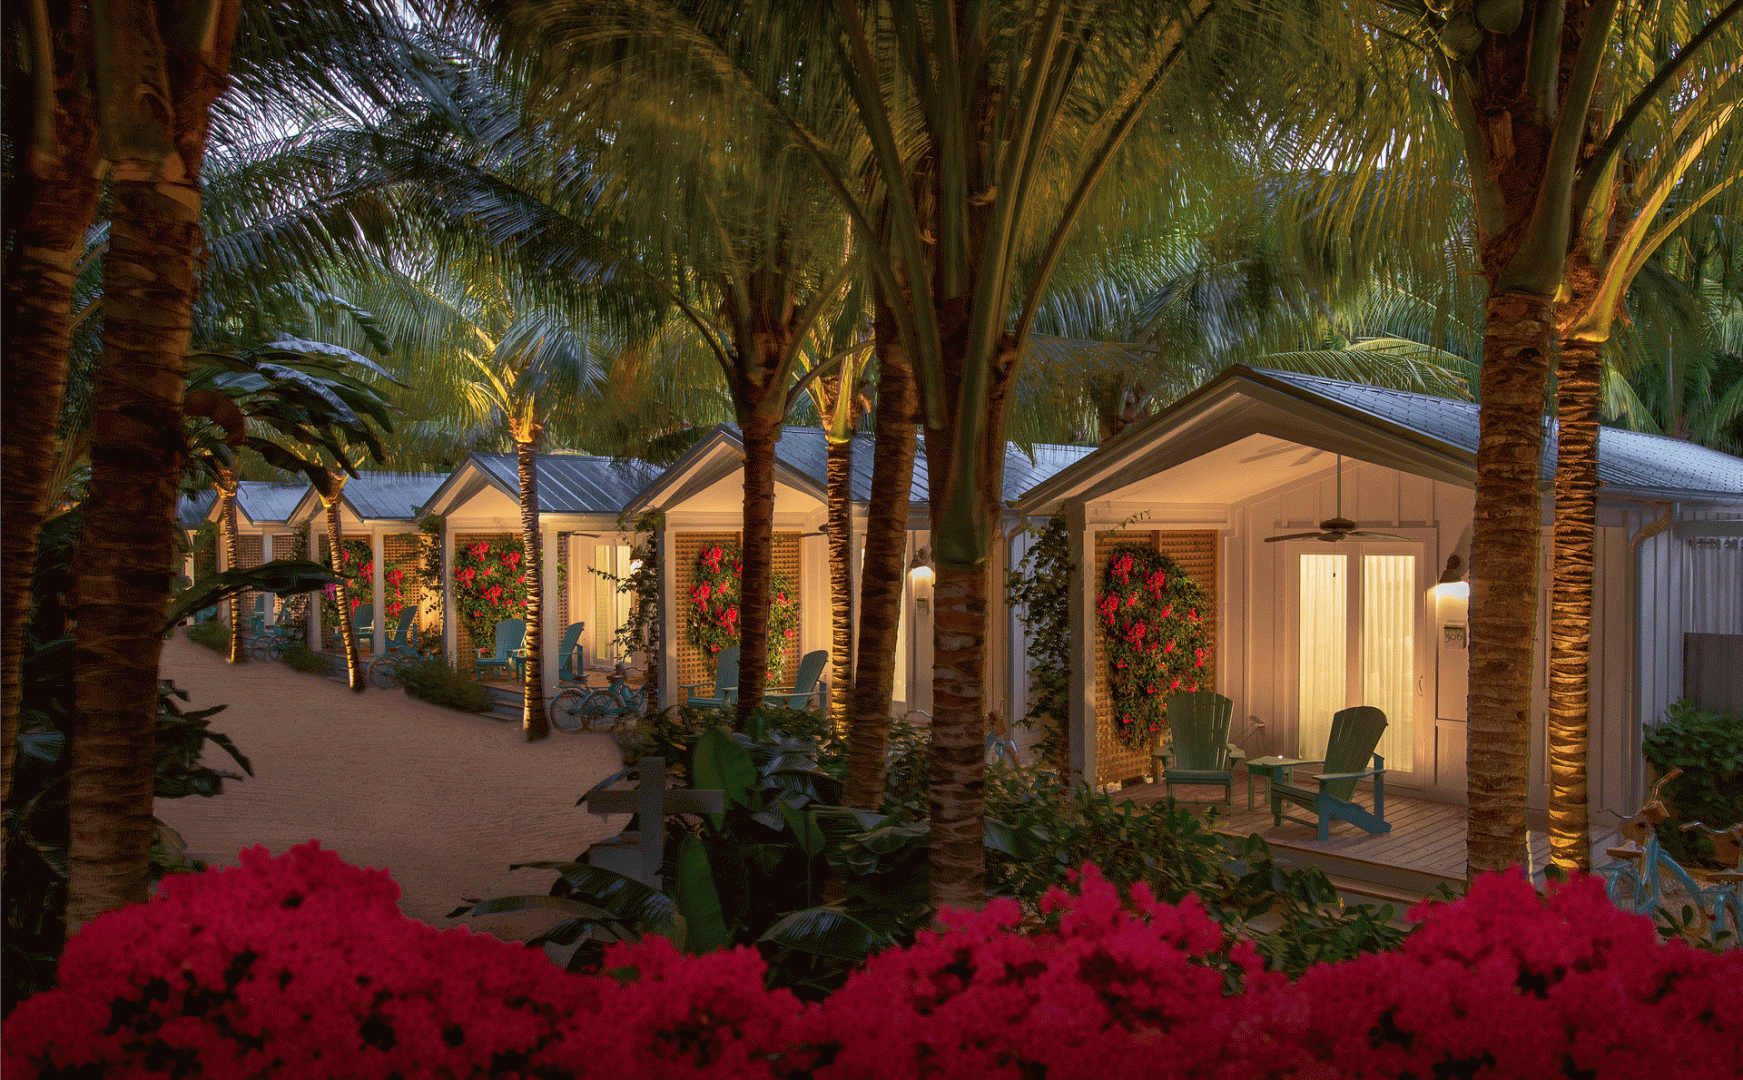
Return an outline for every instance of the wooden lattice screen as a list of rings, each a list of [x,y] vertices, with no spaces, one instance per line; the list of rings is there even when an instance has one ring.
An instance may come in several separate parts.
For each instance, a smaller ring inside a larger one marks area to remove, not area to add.
[[[415,613],[421,612],[423,595],[421,576],[424,541],[421,533],[393,533],[384,537],[385,572],[400,571],[404,574],[399,590],[400,600]],[[389,614],[387,625],[390,636],[397,627],[399,618],[405,615],[403,611],[397,615]],[[384,580],[384,594],[390,607],[393,601],[393,588]],[[417,625],[423,630],[421,619]]]
[[[245,569],[259,566],[265,561],[263,539],[259,533],[239,533],[237,540],[237,565],[232,569]],[[237,599],[237,609],[245,619],[253,616],[262,595],[268,596],[270,602],[270,594],[247,592]]]
[[[1173,532],[1116,530],[1096,533],[1095,560],[1091,569],[1093,586],[1099,596],[1106,565],[1115,549],[1123,546],[1150,547],[1175,559],[1205,591],[1210,602],[1205,617],[1212,646],[1205,670],[1205,687],[1215,687],[1215,652],[1218,586],[1217,533],[1213,531]],[[1116,783],[1151,774],[1154,768],[1148,746],[1124,747],[1115,734],[1108,671],[1109,659],[1104,635],[1098,619],[1095,657],[1096,751],[1096,785]]]
[[[273,560],[287,560],[295,558],[299,539],[306,541],[306,535],[295,533],[274,533],[272,537]],[[306,610],[306,599],[298,597],[289,597],[281,599],[275,598],[272,602],[275,611],[282,611],[289,605],[296,611]]]
[[[560,531],[555,538],[555,551],[547,550],[543,554],[546,559],[555,558],[557,563],[559,583],[555,609],[559,616],[556,622],[559,635],[577,618],[570,609],[569,557],[569,542],[572,534]]]
[[[463,673],[471,673],[477,656],[476,647],[493,646],[494,642],[485,642],[474,645],[468,626],[468,620],[455,614],[458,670]],[[471,544],[485,542],[512,544],[521,538],[518,533],[494,533],[490,534],[468,534],[456,535],[454,550],[458,551]],[[456,602],[458,606],[458,591],[456,587]]]
[[[671,548],[675,573],[678,610],[677,640],[672,645],[676,650],[677,685],[674,689],[680,696],[680,701],[688,697],[682,687],[713,682],[713,672],[706,656],[689,641],[686,599],[695,583],[695,567],[700,551],[712,544],[739,544],[742,534],[738,532],[679,533],[674,536]],[[772,571],[774,575],[788,577],[796,591],[801,588],[799,532],[778,531],[773,534]],[[771,671],[769,685],[790,681],[796,672],[799,655],[798,644],[802,634],[796,634],[784,652],[784,679],[778,680]],[[800,604],[799,615],[802,622],[806,614]]]
[[[343,650],[343,645],[339,639],[337,627],[329,624],[324,615],[321,622],[322,648],[328,650]],[[366,582],[354,582],[352,586],[352,599],[361,601],[361,605],[373,605],[373,585]],[[318,535],[317,560],[325,564],[330,563],[329,548],[323,520],[320,524],[321,531]],[[373,544],[373,537],[368,534],[342,534],[342,541],[360,540]],[[370,647],[360,639],[359,646],[364,655],[370,655]]]

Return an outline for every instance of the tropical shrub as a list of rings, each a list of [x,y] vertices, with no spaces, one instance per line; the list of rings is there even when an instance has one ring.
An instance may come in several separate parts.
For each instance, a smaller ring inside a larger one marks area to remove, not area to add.
[[[261,847],[243,853],[241,867],[167,881],[154,901],[102,916],[68,944],[59,988],[26,1001],[5,1024],[2,1054],[6,1075],[81,1076],[207,1075],[298,1076],[780,1077],[790,1080],[975,1076],[1069,1080],[1122,1075],[1237,1080],[1292,1077],[1709,1077],[1743,1051],[1743,1027],[1730,1001],[1743,971],[1743,953],[1716,955],[1656,942],[1650,922],[1610,906],[1597,879],[1583,877],[1540,898],[1518,874],[1486,875],[1460,902],[1419,906],[1424,928],[1397,952],[1316,967],[1297,983],[1264,971],[1251,945],[1230,941],[1194,900],[1166,905],[1139,885],[1127,897],[1087,867],[1074,890],[1048,893],[1041,925],[1026,921],[1014,901],[994,901],[982,912],[946,911],[942,927],[874,958],[822,1003],[804,1006],[788,991],[763,989],[763,961],[749,948],[686,957],[665,938],[608,947],[600,974],[566,975],[536,951],[459,930],[440,931],[399,914],[396,887],[384,872],[351,868],[312,842],[272,859]]]
[[[1680,825],[1697,820],[1720,830],[1743,821],[1743,717],[1730,713],[1705,711],[1684,698],[1670,706],[1660,724],[1647,728],[1643,735],[1643,756],[1662,775],[1680,767],[1684,774],[1665,785],[1664,793],[1674,816],[1656,827],[1661,842],[1675,859],[1713,862],[1715,854],[1710,840],[1704,833],[1682,831]]]
[[[527,593],[524,544],[517,538],[482,540],[456,547],[454,555],[453,584],[456,608],[474,643],[486,645],[493,641],[496,627],[502,621],[513,618],[524,618]]]
[[[1043,734],[1035,749],[1039,759],[1061,776],[1069,774],[1068,719],[1071,666],[1069,601],[1076,567],[1070,558],[1069,536],[1062,513],[1049,518],[1044,527],[1029,529],[1031,541],[1021,562],[1007,577],[1008,600],[1018,612],[1028,641],[1029,707],[1021,722],[1026,726],[1040,726]]]
[[[398,680],[407,693],[435,704],[465,712],[488,712],[492,707],[490,696],[483,686],[447,664],[444,658],[436,656],[420,656],[401,665],[396,672]]]
[[[230,640],[230,628],[220,619],[207,619],[194,622],[185,632],[188,640],[222,654],[228,655]]]
[[[1148,548],[1122,546],[1111,552],[1096,607],[1109,652],[1109,680],[1117,737],[1128,746],[1146,743],[1164,728],[1166,698],[1174,693],[1198,690],[1201,671],[1212,646],[1202,613],[1209,605],[1202,589],[1174,559]]]
[[[740,593],[742,568],[742,552],[736,544],[713,544],[699,552],[694,570],[695,581],[689,593],[691,609],[687,614],[688,640],[711,660],[722,649],[738,643],[741,631]],[[786,650],[795,637],[798,624],[797,593],[787,576],[776,574],[772,579],[770,611],[768,618],[768,669],[771,679],[777,679],[784,671]]]
[[[281,660],[295,671],[324,675],[328,673],[328,662],[322,654],[304,644],[296,644],[286,649]]]

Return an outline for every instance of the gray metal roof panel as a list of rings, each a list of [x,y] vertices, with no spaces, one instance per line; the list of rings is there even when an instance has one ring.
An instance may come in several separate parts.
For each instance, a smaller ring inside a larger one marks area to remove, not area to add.
[[[571,513],[616,514],[648,484],[662,472],[658,467],[639,460],[622,461],[608,457],[564,454],[541,454],[536,457],[540,513]],[[517,458],[514,454],[477,452],[471,455],[476,462],[509,491],[519,491]]]
[[[1683,440],[1607,427],[1599,435],[1599,482],[1606,486],[1743,494],[1743,459]],[[1479,427],[1478,404],[1258,367],[1256,372],[1435,439],[1474,455],[1477,449]],[[1553,480],[1555,469],[1555,431],[1552,423],[1539,470],[1541,479]]]
[[[239,509],[251,520],[258,523],[288,521],[292,512],[310,486],[307,482],[295,482],[239,481],[237,499]]]
[[[209,488],[191,495],[184,495],[179,498],[177,506],[177,518],[180,525],[187,529],[196,529],[210,512],[217,498],[216,492]]]
[[[418,510],[447,478],[447,473],[420,473],[364,472],[346,482],[342,495],[359,518],[370,520],[415,520]]]

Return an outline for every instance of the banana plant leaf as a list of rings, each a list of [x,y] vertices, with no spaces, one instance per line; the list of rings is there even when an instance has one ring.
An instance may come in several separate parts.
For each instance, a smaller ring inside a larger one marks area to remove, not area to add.
[[[176,599],[167,612],[164,627],[165,634],[177,623],[191,614],[247,592],[271,592],[280,597],[311,592],[340,583],[343,579],[326,567],[308,560],[274,560],[254,567],[230,570],[202,577]]]
[[[531,868],[555,870],[575,896],[602,909],[611,916],[639,929],[669,937],[682,948],[685,929],[682,916],[674,899],[632,878],[584,862],[558,862],[543,861],[514,864],[509,869]]]
[[[731,931],[727,925],[708,856],[701,840],[693,834],[687,834],[681,843],[677,855],[676,889],[678,906],[688,931],[682,946],[687,951],[694,953],[710,952],[730,945]]]
[[[752,805],[754,795],[758,788],[759,777],[748,753],[727,734],[716,728],[709,728],[698,738],[692,758],[692,785],[697,790],[722,790],[728,803],[755,810],[761,808]],[[724,826],[724,814],[710,814],[709,818],[716,830]]]
[[[826,905],[796,911],[779,920],[759,939],[796,951],[857,964],[869,955],[894,945],[894,937],[889,931],[876,927],[838,906]]]
[[[811,814],[802,809],[794,807],[784,800],[777,800],[775,804],[793,831],[796,842],[808,857],[814,857],[822,852],[827,842],[827,838]]]

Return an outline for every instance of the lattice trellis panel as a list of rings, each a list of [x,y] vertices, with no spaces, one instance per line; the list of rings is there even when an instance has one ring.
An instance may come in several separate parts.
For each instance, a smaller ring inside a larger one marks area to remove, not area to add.
[[[306,541],[306,537],[295,533],[274,533],[272,537],[273,560],[286,560],[295,558],[299,539]],[[274,598],[273,605],[275,611],[283,611],[295,598],[288,598],[281,599]],[[307,610],[304,606],[297,604],[295,610]]]
[[[555,609],[560,616],[556,621],[559,635],[576,619],[570,608],[569,557],[569,542],[572,534],[560,531],[555,538],[555,552],[547,550],[543,554],[545,558],[555,558],[557,562],[559,586]]]
[[[1217,537],[1216,531],[1173,532],[1116,530],[1097,533],[1092,581],[1098,595],[1107,562],[1116,548],[1124,546],[1148,547],[1170,556],[1188,571],[1205,592],[1209,601],[1205,616],[1212,647],[1206,665],[1204,686],[1215,687],[1215,652],[1218,584]],[[1126,747],[1115,734],[1108,674],[1109,658],[1104,634],[1098,620],[1095,651],[1096,757],[1096,785],[1115,783],[1150,774],[1154,769],[1148,746]]]
[[[322,648],[329,650],[343,650],[343,645],[339,638],[337,627],[328,625],[324,616],[321,624]],[[351,587],[353,598],[360,600],[363,605],[373,605],[373,588],[370,582],[354,582]],[[324,529],[318,535],[316,560],[326,564],[329,560],[329,544]],[[374,538],[369,534],[342,534],[342,541],[360,540],[372,544]],[[370,648],[360,638],[359,647],[364,655],[370,655]]]
[[[493,646],[495,642],[485,642],[475,645],[469,632],[468,620],[455,615],[458,667],[462,673],[468,673],[472,670],[478,647]],[[518,533],[493,533],[489,534],[464,534],[455,536],[455,550],[458,551],[468,545],[480,542],[491,542],[512,543],[520,538]],[[458,605],[458,590],[456,590],[456,602]]]
[[[704,654],[688,640],[686,599],[695,583],[695,567],[700,551],[712,544],[740,544],[742,534],[738,532],[715,533],[677,533],[671,545],[679,610],[676,640],[672,645],[676,648],[677,687],[713,682],[713,672]],[[787,576],[796,592],[801,586],[799,532],[778,531],[773,534],[772,574]],[[796,632],[794,640],[785,648],[785,681],[790,681],[797,669],[800,634]],[[770,685],[776,685],[777,681],[771,672]],[[803,621],[804,612],[801,604],[798,614]]]
[[[384,536],[385,572],[401,571],[404,575],[399,591],[402,602],[414,612],[421,612],[423,596],[421,576],[424,540],[420,533],[398,533]],[[390,635],[397,626],[398,617],[390,614],[387,625]],[[388,596],[390,606],[392,591],[384,582],[384,594]],[[421,618],[418,627],[423,628]]]

